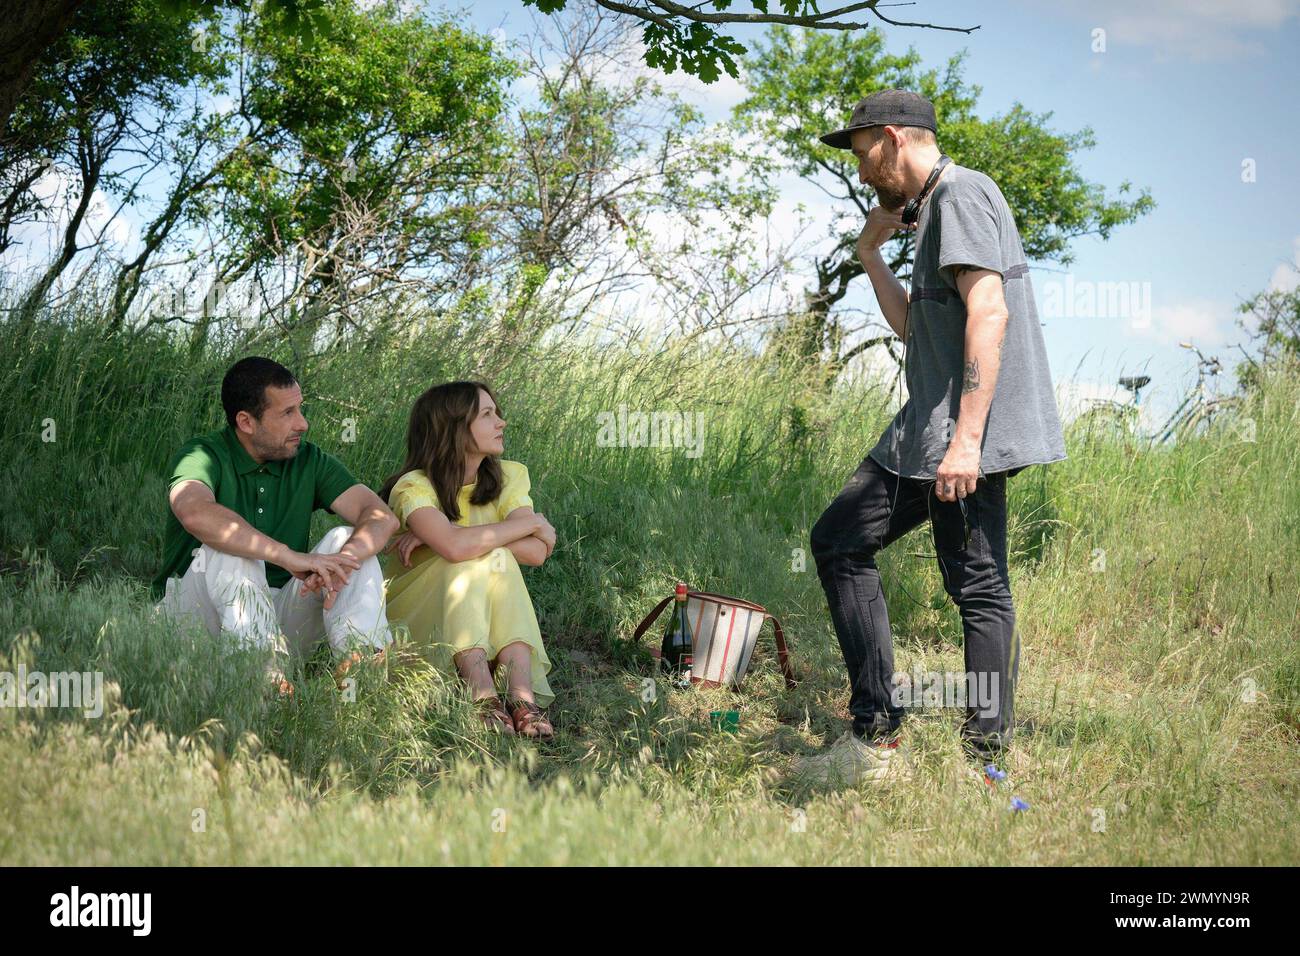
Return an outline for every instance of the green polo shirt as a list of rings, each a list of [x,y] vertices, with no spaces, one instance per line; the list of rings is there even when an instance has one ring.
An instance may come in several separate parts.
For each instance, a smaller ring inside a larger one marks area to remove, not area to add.
[[[299,552],[308,552],[311,519],[314,510],[327,508],[357,482],[340,460],[304,439],[294,458],[257,464],[245,450],[229,426],[188,440],[177,453],[169,469],[168,492],[179,482],[191,479],[200,480],[212,490],[217,503],[233,510],[261,532]],[[168,505],[164,535],[162,568],[150,585],[154,601],[164,597],[167,577],[184,575],[200,542],[186,531]],[[268,586],[281,587],[290,579],[290,573],[269,561],[266,565]]]

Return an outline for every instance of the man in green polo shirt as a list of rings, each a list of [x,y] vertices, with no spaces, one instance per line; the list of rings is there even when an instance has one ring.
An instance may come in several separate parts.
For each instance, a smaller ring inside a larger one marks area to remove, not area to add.
[[[268,359],[252,356],[236,363],[226,374],[220,391],[228,426],[187,441],[169,466],[169,510],[164,537],[162,569],[152,583],[152,595],[165,613],[198,617],[215,637],[224,631],[243,643],[268,650],[268,675],[282,693],[292,693],[283,671],[288,655],[310,653],[324,637],[340,662],[336,677],[364,659],[379,660],[392,637],[386,619],[382,573],[376,557],[400,524],[374,491],[356,480],[339,460],[303,438],[309,427],[301,409],[301,390],[291,371]],[[310,517],[318,508],[326,508],[348,522],[326,534],[309,552]]]

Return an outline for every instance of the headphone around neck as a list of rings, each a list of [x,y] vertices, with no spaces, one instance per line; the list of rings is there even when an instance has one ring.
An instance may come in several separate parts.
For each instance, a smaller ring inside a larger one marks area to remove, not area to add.
[[[920,193],[915,199],[909,200],[905,206],[901,216],[903,222],[910,225],[916,223],[919,217],[920,206],[934,185],[940,173],[952,161],[946,154],[942,154],[929,175]]]

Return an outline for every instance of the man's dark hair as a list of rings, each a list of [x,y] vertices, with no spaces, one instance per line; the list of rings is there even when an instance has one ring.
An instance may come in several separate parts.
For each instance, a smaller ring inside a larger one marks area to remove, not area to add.
[[[266,395],[266,387],[287,388],[297,384],[297,380],[289,370],[275,361],[262,357],[247,357],[234,364],[224,376],[221,389],[221,398],[227,421],[232,428],[236,428],[236,417],[239,411],[246,411],[259,421],[269,402]]]

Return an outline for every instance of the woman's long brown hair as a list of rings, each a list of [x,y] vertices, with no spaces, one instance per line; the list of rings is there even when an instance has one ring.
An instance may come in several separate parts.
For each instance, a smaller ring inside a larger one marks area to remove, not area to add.
[[[467,455],[472,439],[469,428],[479,411],[479,389],[486,391],[496,404],[496,397],[488,385],[472,381],[454,381],[429,388],[413,403],[408,426],[405,463],[383,485],[380,496],[387,505],[391,490],[401,476],[412,470],[420,469],[425,472],[436,492],[441,509],[453,524],[460,518],[458,501]],[[476,506],[497,500],[503,486],[502,471],[497,457],[489,455],[481,462],[470,500]]]

